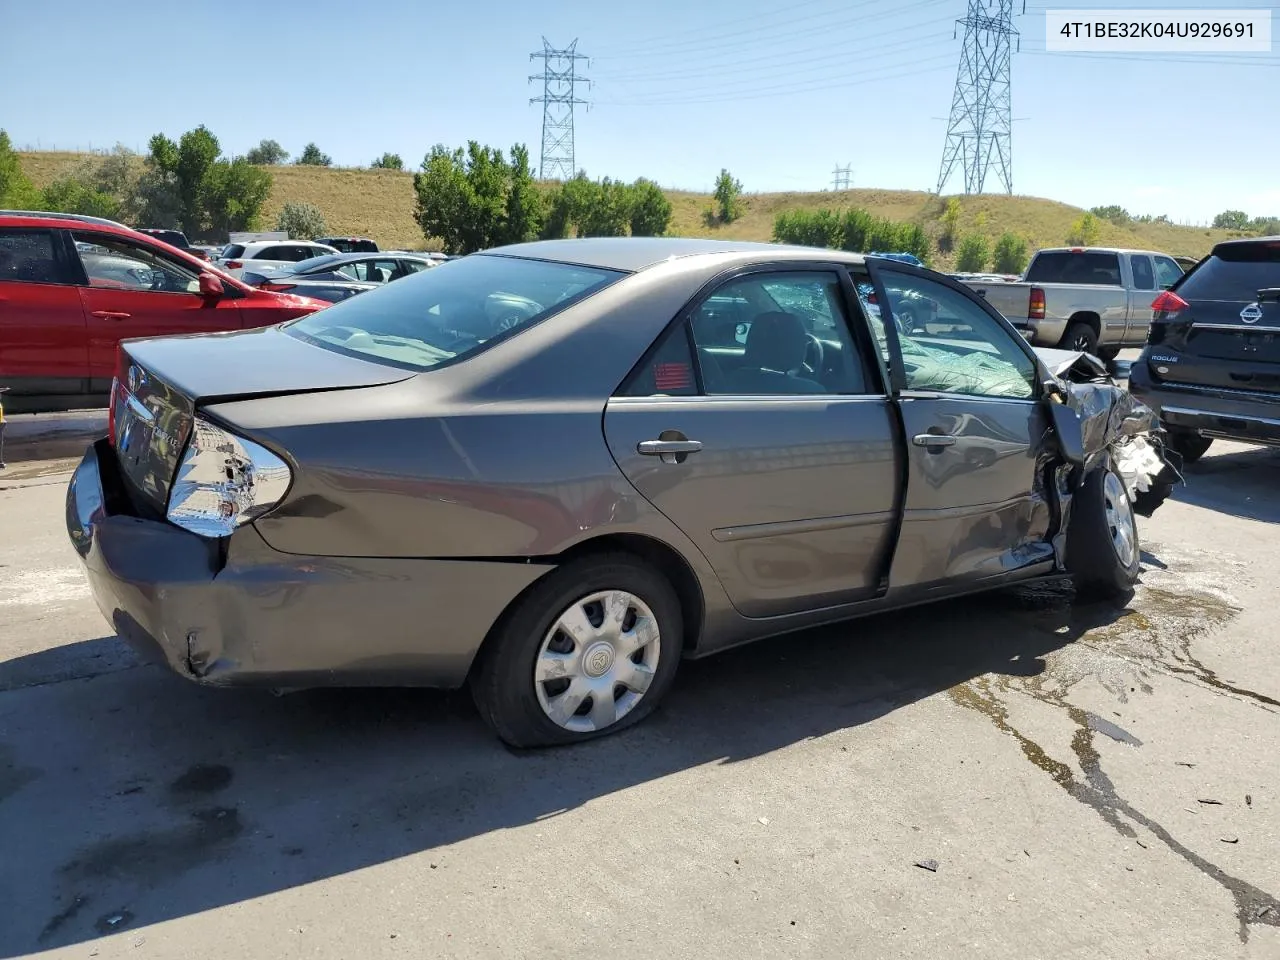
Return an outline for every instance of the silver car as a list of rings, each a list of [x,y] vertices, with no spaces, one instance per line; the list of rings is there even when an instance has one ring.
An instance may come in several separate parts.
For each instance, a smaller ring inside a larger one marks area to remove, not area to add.
[[[625,728],[651,712],[674,681],[678,663],[764,636],[1038,578],[1072,575],[1083,593],[1125,594],[1139,575],[1140,551],[1134,510],[1148,514],[1172,489],[1158,433],[1147,412],[1078,353],[1041,359],[1007,322],[960,283],[917,266],[828,250],[678,239],[625,238],[538,242],[462,257],[280,326],[227,334],[125,342],[113,392],[110,435],[89,448],[67,493],[67,527],[101,610],[123,638],[201,684],[292,688],[339,684],[469,685],[484,717],[507,743],[525,746],[574,741]],[[906,330],[882,314],[926,301],[931,323]]]

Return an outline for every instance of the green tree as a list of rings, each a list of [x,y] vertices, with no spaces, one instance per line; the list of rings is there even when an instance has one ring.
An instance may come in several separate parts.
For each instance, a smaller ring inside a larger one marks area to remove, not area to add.
[[[1108,205],[1093,208],[1089,211],[1097,217],[1122,226],[1128,225],[1133,219],[1130,213],[1124,208],[1118,205]]]
[[[742,215],[742,206],[741,202],[742,184],[729,173],[728,169],[722,169],[715,183],[714,194],[715,205],[714,214],[720,223],[725,224],[735,221]]]
[[[323,153],[315,143],[311,142],[306,145],[296,161],[296,165],[308,165],[328,167],[332,165],[331,157]]]
[[[961,239],[957,250],[956,269],[961,272],[980,272],[985,270],[991,258],[991,250],[989,242],[986,237],[980,234],[967,234]]]
[[[1092,212],[1086,212],[1073,223],[1066,242],[1073,246],[1093,246],[1099,241],[1101,226],[1097,217]]]
[[[466,149],[450,150],[442,145],[435,146],[423,161],[422,170],[413,177],[416,197],[415,214],[425,236],[439,238],[448,253],[469,253],[505,243],[518,242],[536,237],[542,225],[543,205],[534,185],[526,149],[522,144],[512,148],[509,162],[499,150],[470,141]]]
[[[1028,245],[1025,240],[1011,232],[1005,232],[999,238],[995,246],[994,255],[994,269],[1000,273],[1021,275],[1027,266],[1028,260]]]
[[[291,239],[299,239],[312,240],[327,233],[327,227],[322,211],[313,202],[287,201],[277,218],[276,229],[287,232]]]
[[[1271,236],[1280,235],[1280,217],[1256,217],[1250,223],[1249,228],[1255,233],[1261,236]]]
[[[840,246],[846,250],[854,252],[868,252],[871,248],[867,245],[874,226],[874,217],[864,209],[858,208],[852,208],[844,214],[842,224],[842,238]]]
[[[1249,226],[1249,217],[1244,211],[1234,210],[1226,210],[1215,217],[1213,221],[1213,227],[1217,229],[1238,230],[1247,230]]]
[[[672,215],[672,205],[656,182],[640,177],[630,186],[630,232],[632,236],[663,236],[669,227]]]
[[[138,184],[139,219],[148,226],[166,228],[178,227],[191,238],[252,228],[271,190],[272,178],[268,172],[242,158],[231,160],[219,159],[220,146],[216,137],[202,126],[184,134],[176,144],[162,133],[151,137],[145,171]]]
[[[901,252],[902,245],[903,226],[889,219],[876,217],[872,219],[870,228],[866,241],[866,252]]]
[[[94,189],[91,185],[73,176],[67,176],[54,181],[42,191],[42,208],[49,211],[78,214],[105,218],[114,220],[120,217],[121,203],[109,193]]]
[[[399,154],[386,152],[378,158],[373,161],[370,166],[374,169],[384,169],[400,171],[404,169],[403,160]]]
[[[958,232],[960,219],[962,211],[960,200],[954,196],[947,199],[941,219],[942,228],[939,238],[938,244],[940,251],[945,253],[949,252],[954,248]]]
[[[246,153],[245,158],[251,164],[263,166],[281,165],[287,161],[289,154],[277,141],[269,139],[263,139],[258,145],[252,148]]]
[[[920,224],[903,224],[899,236],[899,243],[900,251],[912,254],[918,258],[923,264],[928,265],[931,261],[932,244],[928,235]]]
[[[23,173],[18,155],[13,149],[10,138],[4,130],[0,129],[0,208],[11,209],[36,209],[40,203],[39,193]]]

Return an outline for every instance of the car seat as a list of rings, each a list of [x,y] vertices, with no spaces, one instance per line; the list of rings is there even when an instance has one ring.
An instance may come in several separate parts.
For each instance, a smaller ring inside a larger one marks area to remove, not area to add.
[[[778,311],[759,314],[751,324],[747,337],[743,365],[726,376],[726,386],[733,393],[778,395],[797,394],[823,394],[828,390],[816,380],[794,375],[791,371],[802,367],[808,346],[809,338],[802,320],[793,314]]]

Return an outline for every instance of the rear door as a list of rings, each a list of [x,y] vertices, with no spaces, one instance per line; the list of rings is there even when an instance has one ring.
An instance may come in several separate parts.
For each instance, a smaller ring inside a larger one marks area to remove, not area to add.
[[[1280,393],[1280,305],[1268,298],[1259,303],[1259,290],[1280,288],[1280,240],[1221,244],[1216,251],[1173,286],[1173,292],[1189,304],[1187,309],[1163,323],[1159,342],[1151,351],[1162,356],[1171,372],[1163,379],[1266,393]]]
[[[115,351],[120,339],[223,331],[241,328],[241,315],[234,297],[204,298],[198,294],[198,271],[184,262],[166,255],[158,246],[148,246],[110,234],[82,231],[74,233],[87,281],[79,290],[88,322],[90,375],[102,389],[108,389],[115,370]]]
[[[902,323],[887,324],[880,332],[890,350],[906,438],[907,476],[902,528],[890,576],[890,591],[943,588],[964,582],[1001,576],[1053,558],[1048,538],[1051,520],[1045,492],[1039,488],[1037,456],[1050,423],[1040,398],[1039,367],[1024,340],[959,284],[941,280],[903,266],[881,263],[872,265],[880,301],[896,312],[900,303],[927,301],[932,304],[932,321],[904,333]]]
[[[89,373],[87,323],[75,282],[79,270],[62,231],[44,229],[0,228],[0,386],[9,386],[15,395],[74,395],[86,393]]]
[[[714,568],[736,610],[749,617],[767,617],[867,599],[881,592],[893,535],[901,462],[893,413],[865,328],[849,326],[846,302],[848,284],[832,265],[791,265],[753,269],[729,277],[676,320],[607,406],[604,429],[611,453],[630,482],[694,542]]]
[[[1155,269],[1151,256],[1144,254],[1132,254],[1128,256],[1132,281],[1129,298],[1129,312],[1124,339],[1125,345],[1139,345],[1145,342],[1153,314],[1152,304],[1157,294]]]

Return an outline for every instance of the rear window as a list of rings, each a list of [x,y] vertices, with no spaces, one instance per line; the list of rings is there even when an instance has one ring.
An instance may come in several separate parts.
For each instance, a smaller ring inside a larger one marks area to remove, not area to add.
[[[1174,288],[1184,298],[1190,300],[1210,300],[1248,303],[1256,300],[1259,289],[1280,287],[1280,242],[1275,243],[1237,244],[1218,248],[1213,254],[1185,276]]]
[[[480,353],[493,341],[538,322],[595,293],[625,275],[615,271],[566,264],[475,254],[381,287],[285,325],[284,330],[308,342],[355,357],[419,372]]]
[[[1064,251],[1037,254],[1026,275],[1026,282],[1075,284],[1120,285],[1121,279],[1118,255],[1114,253],[1088,252],[1076,253]]]
[[[243,256],[245,249],[243,245],[235,244],[228,244],[221,251],[220,257],[226,259],[235,259]]]
[[[187,237],[182,233],[178,231],[164,230],[149,230],[144,232],[156,239],[182,249],[189,249],[190,247]]]
[[[0,230],[0,282],[9,281],[41,283],[60,283],[63,279],[57,262],[52,232],[43,230]]]

